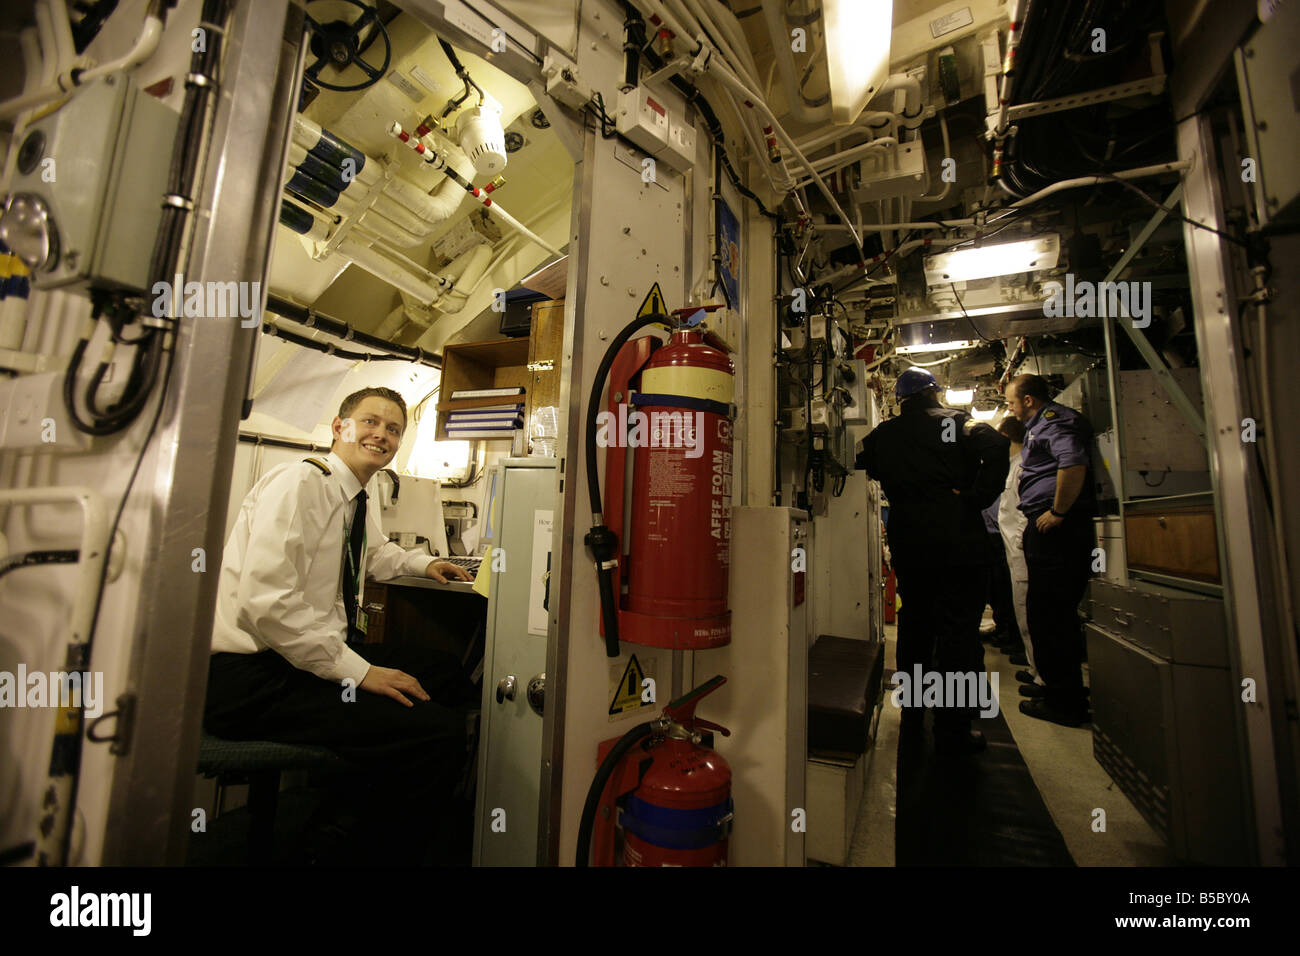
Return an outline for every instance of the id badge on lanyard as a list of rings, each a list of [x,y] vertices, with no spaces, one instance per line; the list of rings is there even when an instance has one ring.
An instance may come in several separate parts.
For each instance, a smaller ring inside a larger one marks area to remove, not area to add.
[[[360,579],[361,575],[360,569],[353,566],[351,548],[345,545],[345,563],[347,583],[356,599],[356,618],[354,624],[355,629],[364,637],[368,632],[368,616],[361,604]],[[362,555],[366,554],[366,534],[363,529]],[[345,536],[345,540],[350,539],[350,534]]]

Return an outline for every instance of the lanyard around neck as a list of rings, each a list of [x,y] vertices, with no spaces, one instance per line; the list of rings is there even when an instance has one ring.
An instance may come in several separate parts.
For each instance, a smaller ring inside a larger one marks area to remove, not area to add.
[[[360,588],[361,569],[354,566],[351,544],[351,532],[356,510],[354,506],[352,517],[346,522],[344,538],[344,559],[347,577],[354,594]],[[363,527],[363,533],[361,553],[361,564],[364,565],[364,557],[366,553],[367,539],[367,530]]]

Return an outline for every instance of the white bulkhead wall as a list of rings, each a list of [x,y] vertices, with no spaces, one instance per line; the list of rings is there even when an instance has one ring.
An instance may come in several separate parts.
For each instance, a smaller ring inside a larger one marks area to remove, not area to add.
[[[102,699],[96,706],[105,714],[115,709],[116,698],[128,689],[128,667],[139,622],[136,602],[154,514],[153,480],[170,451],[157,441],[146,454],[120,523],[116,552],[123,564],[106,586],[89,669],[103,674]],[[40,452],[0,450],[0,489],[25,489],[76,485],[94,489],[108,505],[110,520],[122,497],[157,402],[156,396],[125,433],[97,440],[90,452],[72,451],[73,430],[59,401],[51,401],[49,414],[56,421],[56,440]],[[10,573],[0,586],[0,671],[15,672],[20,661],[29,672],[64,670],[76,576],[74,566],[48,565]],[[0,848],[22,843],[36,835],[42,790],[48,773],[55,710],[0,707],[0,780]],[[92,309],[88,297],[68,292],[33,290],[26,302],[10,298],[3,303],[5,317],[21,313],[24,326],[19,350],[45,356],[47,370],[62,373]],[[77,810],[73,824],[70,863],[88,865],[102,862],[113,774],[118,763],[107,747],[83,739]],[[45,506],[0,508],[0,529],[6,555],[39,549],[75,547],[82,520],[75,506]],[[171,12],[157,50],[133,75],[141,88],[171,76],[175,85],[164,103],[179,111],[191,54],[191,31],[199,21],[200,0],[183,0]],[[136,42],[147,5],[146,0],[124,0],[85,53],[102,63],[124,55]],[[97,357],[107,329],[102,323],[86,354]],[[126,375],[129,356],[119,349],[113,375]],[[206,554],[208,574],[219,571],[220,555]],[[175,635],[157,634],[153,638],[166,641]],[[111,719],[100,729],[112,731]]]
[[[563,866],[573,863],[582,806],[596,768],[597,745],[656,715],[664,703],[691,686],[692,654],[624,645],[616,666],[623,667],[632,653],[658,658],[657,707],[611,722],[609,718],[611,667],[599,629],[600,611],[596,575],[583,539],[591,524],[583,441],[583,415],[596,369],[611,339],[632,320],[651,285],[658,281],[670,308],[682,308],[690,291],[708,275],[711,253],[710,153],[704,124],[696,117],[696,165],[683,177],[658,164],[657,183],[643,183],[638,159],[613,141],[590,135],[577,177],[581,184],[570,237],[569,310],[564,359],[570,374],[561,400],[566,412],[557,454],[564,458],[562,505],[565,521],[557,521],[558,595],[551,614],[555,648],[548,663],[548,701],[553,693],[563,704],[548,714],[542,786],[551,803],[542,827],[544,854]],[[744,269],[742,297],[748,351],[734,355],[738,393],[746,396],[745,432],[738,433],[735,504],[770,504],[772,460],[771,397],[774,324],[771,227],[759,218],[753,204],[724,186],[724,196],[742,224]],[[595,89],[616,90],[623,71],[621,7],[612,1],[582,4],[577,49],[578,72]],[[701,707],[701,716],[710,717],[727,693],[744,693],[744,687],[723,687]],[[739,169],[742,146],[737,129],[727,128],[728,150]],[[683,110],[682,97],[672,89],[663,93],[670,110]],[[725,125],[730,111],[715,100],[714,107]],[[732,640],[761,639],[760,635],[737,635]]]

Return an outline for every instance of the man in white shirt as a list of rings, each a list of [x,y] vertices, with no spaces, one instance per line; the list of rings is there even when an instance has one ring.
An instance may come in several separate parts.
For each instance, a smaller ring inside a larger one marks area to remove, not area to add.
[[[462,569],[418,552],[407,552],[385,538],[379,522],[376,474],[394,459],[406,426],[406,406],[398,392],[372,387],[347,396],[332,424],[333,442],[329,456],[277,466],[260,479],[246,496],[224,551],[213,634],[205,722],[208,732],[229,739],[257,739],[325,746],[390,782],[403,781],[403,793],[435,785],[449,790],[465,751],[465,712],[477,703],[477,694],[452,655],[411,645],[359,644],[367,623],[358,597],[366,572],[379,581],[407,575],[470,580]]]
[[[1019,509],[1018,485],[1021,472],[1021,455],[1025,434],[1025,426],[1013,415],[1007,415],[998,426],[998,431],[1010,440],[1010,467],[1005,488],[1001,498],[998,515],[999,528],[1003,538],[1010,574],[1012,595],[1015,617],[1023,640],[1028,667],[1015,673],[1023,696],[1042,697],[1044,684],[1035,667],[1033,649],[1027,622],[1028,570],[1022,543],[1023,533],[1028,519]]]

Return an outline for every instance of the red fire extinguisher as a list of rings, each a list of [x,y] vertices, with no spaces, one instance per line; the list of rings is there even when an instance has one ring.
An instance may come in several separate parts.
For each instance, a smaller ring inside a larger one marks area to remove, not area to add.
[[[577,865],[615,866],[618,835],[622,837],[622,863],[627,866],[725,866],[734,811],[731,795],[731,771],[725,759],[704,744],[703,729],[730,735],[727,729],[695,716],[697,702],[727,681],[721,674],[666,706],[659,718],[635,727],[616,742],[608,742],[601,747],[602,763],[588,792],[578,836]]]
[[[602,594],[602,628],[610,657],[618,656],[618,640],[672,649],[706,649],[730,642],[728,594],[734,405],[734,367],[721,343],[709,333],[678,324],[666,345],[650,336],[628,341],[634,332],[667,316],[643,316],[616,337],[598,371],[588,409],[588,478],[596,524],[585,538],[596,560]],[[605,499],[610,512],[605,516],[596,476],[597,412],[606,377],[609,381]],[[630,508],[626,521],[623,508],[628,444],[635,445]],[[619,544],[627,527],[631,537],[627,556],[621,556]]]

